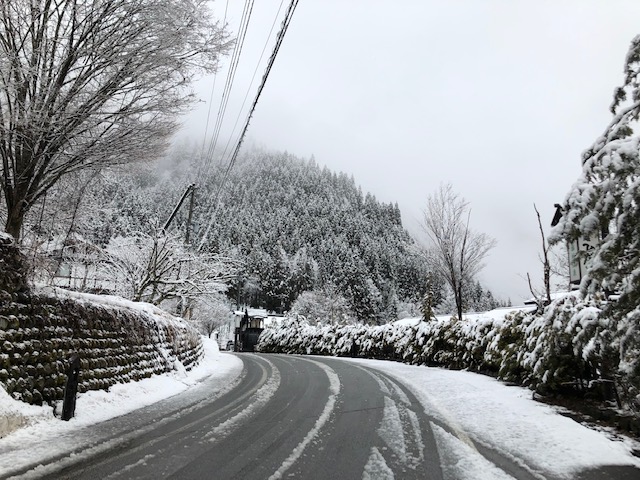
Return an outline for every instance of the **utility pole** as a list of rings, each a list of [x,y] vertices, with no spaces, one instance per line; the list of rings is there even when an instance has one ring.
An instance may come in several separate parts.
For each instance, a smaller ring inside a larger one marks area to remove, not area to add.
[[[194,197],[196,187],[195,183],[188,186],[169,218],[164,225],[163,230],[165,233],[174,219],[185,200],[190,194],[190,203],[186,228],[185,239],[185,243],[189,245],[190,233],[190,229],[195,199],[195,195]]]
[[[195,200],[195,194],[196,186],[197,185],[193,184],[189,187],[191,188],[190,195],[190,201],[188,213],[188,217],[186,227],[185,240],[185,244],[190,245],[190,230],[192,222],[192,217],[194,208]]]

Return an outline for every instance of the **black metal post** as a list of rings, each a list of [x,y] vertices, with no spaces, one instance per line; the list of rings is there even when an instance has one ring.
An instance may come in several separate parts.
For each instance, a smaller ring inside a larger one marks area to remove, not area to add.
[[[67,378],[64,393],[62,420],[68,421],[74,416],[76,403],[76,398],[78,386],[78,381],[80,366],[80,358],[77,353],[73,353],[69,359],[69,366],[66,372]]]

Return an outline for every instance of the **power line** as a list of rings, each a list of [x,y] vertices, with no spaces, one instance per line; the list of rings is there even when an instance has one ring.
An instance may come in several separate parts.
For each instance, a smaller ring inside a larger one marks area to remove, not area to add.
[[[211,111],[213,102],[213,98],[217,77],[217,72],[215,72],[214,75],[209,101],[206,121],[202,147],[201,154],[201,158],[204,159],[204,152],[206,143],[206,139],[208,134],[208,129],[211,115]],[[222,25],[226,25],[226,21],[228,9],[229,0],[226,0],[225,8]]]
[[[292,0],[286,13],[276,40],[276,44],[270,58],[257,93],[247,118],[243,129],[239,138],[225,174],[225,180],[235,163],[242,144],[258,102],[276,58],[277,55],[296,8],[299,0]]]
[[[252,87],[261,62],[271,37],[285,0],[281,0],[280,4],[273,21],[268,35],[253,73],[249,87],[248,87],[242,104],[239,110],[231,133],[228,139],[224,149],[221,155],[222,160],[225,156],[229,147],[242,113]]]
[[[286,12],[276,39],[276,43],[270,57],[255,98],[250,111],[248,115],[243,129],[241,133],[217,191],[216,197],[207,227],[199,245],[198,250],[202,249],[207,238],[214,221],[221,191],[232,169],[236,162],[238,154],[242,144],[258,102],[276,58],[296,8],[298,4],[299,0],[292,0]]]
[[[207,168],[211,163],[220,132],[222,123],[226,110],[240,57],[242,50],[253,8],[254,0],[246,0],[242,15],[238,38],[239,39],[234,48],[231,62],[224,87],[212,138],[206,157],[204,159],[205,168]]]

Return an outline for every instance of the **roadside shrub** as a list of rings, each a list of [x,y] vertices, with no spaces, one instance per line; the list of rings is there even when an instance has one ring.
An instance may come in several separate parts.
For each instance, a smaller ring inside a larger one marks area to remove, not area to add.
[[[303,319],[291,320],[263,332],[258,343],[259,350],[265,352],[350,356],[401,361],[412,364],[471,370],[494,375],[501,379],[526,386],[542,394],[566,394],[595,397],[599,400],[616,400],[620,406],[640,411],[640,362],[633,352],[640,353],[640,339],[628,331],[620,332],[616,323],[607,315],[606,302],[596,296],[583,297],[576,293],[554,301],[543,312],[515,311],[498,318],[486,316],[460,320],[456,318],[420,321],[413,325],[393,324],[378,326],[356,325],[311,325]],[[626,344],[620,345],[623,337]]]

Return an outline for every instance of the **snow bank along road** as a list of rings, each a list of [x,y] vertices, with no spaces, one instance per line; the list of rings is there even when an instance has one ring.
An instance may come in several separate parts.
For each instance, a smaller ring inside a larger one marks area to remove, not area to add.
[[[210,398],[205,395],[187,404],[177,396],[154,408],[149,408],[91,427],[93,437],[87,449],[59,456],[40,467],[10,474],[18,478],[60,478],[112,479],[159,478],[194,479],[270,479],[285,478],[308,479],[536,479],[640,479],[640,471],[630,467],[609,467],[562,476],[492,447],[491,443],[471,440],[459,425],[440,414],[434,415],[427,411],[401,379],[363,363],[330,358],[242,354],[243,374],[227,389]]]

